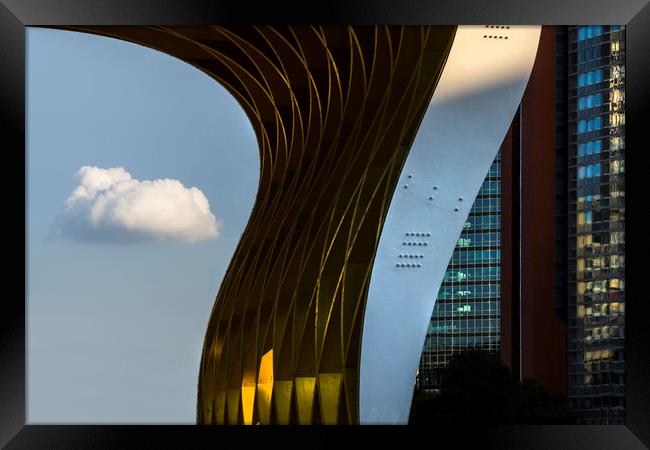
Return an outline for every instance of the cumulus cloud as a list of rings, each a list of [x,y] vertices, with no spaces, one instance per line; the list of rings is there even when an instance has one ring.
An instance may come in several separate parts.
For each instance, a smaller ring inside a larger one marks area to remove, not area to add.
[[[57,226],[59,234],[86,240],[133,242],[145,240],[169,240],[185,242],[195,242],[218,237],[221,224],[210,211],[210,205],[204,194],[196,187],[187,188],[179,181],[174,179],[140,180],[135,179],[122,167],[104,169],[97,167],[83,166],[77,172],[75,177],[79,184],[65,201],[64,209]]]

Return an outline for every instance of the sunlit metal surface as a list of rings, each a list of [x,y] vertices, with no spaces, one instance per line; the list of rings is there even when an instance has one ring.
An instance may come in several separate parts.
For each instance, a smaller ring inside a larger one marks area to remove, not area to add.
[[[400,175],[382,232],[372,272],[363,326],[360,377],[360,422],[368,424],[406,424],[408,419],[419,359],[438,291],[448,263],[472,204],[511,123],[526,86],[536,56],[541,26],[489,26],[459,26],[445,67]]]

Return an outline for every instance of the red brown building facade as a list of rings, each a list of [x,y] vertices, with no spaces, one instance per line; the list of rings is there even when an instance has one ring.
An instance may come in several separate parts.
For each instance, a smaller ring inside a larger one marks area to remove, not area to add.
[[[556,171],[556,27],[545,26],[542,30],[537,58],[522,103],[502,146],[502,175],[501,284],[501,357],[519,378],[531,378],[543,384],[549,391],[567,394],[566,320],[556,298],[557,285],[566,274],[557,271],[556,230],[557,193]]]

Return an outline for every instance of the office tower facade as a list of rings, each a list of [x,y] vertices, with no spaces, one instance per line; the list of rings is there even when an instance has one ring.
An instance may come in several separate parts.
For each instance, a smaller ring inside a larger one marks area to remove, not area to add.
[[[619,26],[577,26],[568,28],[568,113],[569,196],[568,233],[569,252],[568,271],[569,361],[569,406],[576,411],[579,423],[590,424],[623,424],[625,416],[624,362],[625,274],[625,245],[624,241],[625,189],[624,177],[625,167],[625,30]]]
[[[480,349],[497,352],[500,348],[500,326],[501,266],[500,262],[501,226],[501,151],[494,161],[471,209],[448,265],[435,305],[424,345],[418,372],[418,382],[420,389],[439,389],[441,372],[453,354],[465,349]]]
[[[418,374],[418,385],[425,390],[439,388],[441,371],[447,364],[451,355],[467,348],[499,352],[500,339],[501,255],[501,152],[493,162],[473,205],[448,265],[436,302],[422,352]]]
[[[549,391],[566,394],[580,424],[623,424],[625,419],[625,232],[624,227],[625,205],[625,29],[618,26],[543,27],[536,63],[518,112],[500,151],[501,219],[499,226],[501,257],[499,268],[501,295],[488,301],[498,304],[501,332],[490,336],[497,340],[480,347],[472,342],[464,325],[474,311],[465,311],[461,298],[470,282],[457,279],[472,267],[454,264],[465,240],[461,237],[442,286],[422,355],[419,377],[420,388],[438,387],[440,373],[450,355],[462,348],[500,349],[502,358],[518,379],[531,378],[542,383]]]

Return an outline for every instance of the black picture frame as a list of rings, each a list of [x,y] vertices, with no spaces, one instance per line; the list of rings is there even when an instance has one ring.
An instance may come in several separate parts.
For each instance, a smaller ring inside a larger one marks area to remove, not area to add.
[[[6,168],[16,179],[5,182],[5,204],[10,203],[5,222],[13,225],[6,241],[17,241],[21,234],[26,246],[25,83],[25,27],[54,25],[194,25],[259,23],[268,24],[472,24],[491,23],[567,25],[576,24],[626,24],[626,138],[627,158],[627,184],[643,178],[642,154],[648,147],[642,133],[649,123],[650,85],[650,6],[646,0],[575,0],[517,1],[419,0],[397,2],[392,0],[334,1],[304,4],[299,8],[270,1],[259,6],[242,2],[182,0],[2,0],[0,7],[0,106],[3,127],[2,145]],[[626,279],[626,426],[524,426],[469,430],[458,424],[458,429],[398,427],[323,427],[270,427],[130,426],[26,425],[25,306],[27,295],[26,247],[16,245],[9,257],[5,257],[5,283],[26,295],[10,294],[7,288],[0,309],[0,445],[10,449],[140,448],[138,441],[147,443],[146,448],[199,448],[199,440],[212,447],[235,438],[243,446],[248,439],[271,439],[310,447],[315,443],[337,445],[353,433],[360,433],[362,438],[395,436],[400,439],[416,434],[432,445],[451,439],[455,443],[480,443],[481,448],[546,449],[638,449],[650,447],[649,328],[644,322],[647,300],[634,294],[641,291],[641,282],[628,271]],[[628,244],[628,269],[636,241],[631,237],[629,223],[635,223],[632,215],[639,216],[640,207],[630,208],[635,188],[626,192],[626,233]]]

